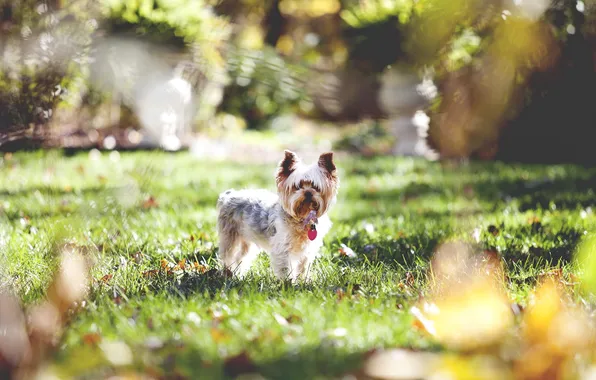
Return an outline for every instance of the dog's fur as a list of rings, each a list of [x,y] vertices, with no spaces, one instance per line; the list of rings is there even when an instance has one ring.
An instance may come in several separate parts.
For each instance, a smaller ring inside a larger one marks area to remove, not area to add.
[[[318,254],[324,239],[332,224],[327,214],[331,206],[335,203],[339,185],[339,180],[332,153],[321,154],[317,163],[306,166],[295,153],[286,150],[284,159],[280,162],[276,174],[277,194],[264,190],[228,190],[220,195],[217,203],[218,209],[219,258],[224,267],[242,276],[248,271],[261,249],[269,253],[274,273],[279,278],[295,281],[299,278],[307,279],[311,263]],[[304,221],[312,209],[319,220],[316,226],[317,236],[312,242],[308,239]]]

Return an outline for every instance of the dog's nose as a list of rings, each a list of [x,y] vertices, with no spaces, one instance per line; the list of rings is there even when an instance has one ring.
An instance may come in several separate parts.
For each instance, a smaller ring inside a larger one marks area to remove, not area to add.
[[[305,194],[306,199],[309,200],[311,199],[313,195],[312,192],[308,191],[306,191]]]

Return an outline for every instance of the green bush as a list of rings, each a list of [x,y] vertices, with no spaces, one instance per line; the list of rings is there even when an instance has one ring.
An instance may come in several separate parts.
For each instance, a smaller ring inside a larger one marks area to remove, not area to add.
[[[258,51],[235,50],[230,52],[228,59],[228,73],[232,80],[226,89],[224,99],[220,108],[224,112],[244,117],[248,128],[261,129],[268,127],[268,122],[276,116],[293,111],[298,107],[308,108],[308,101],[301,78],[306,72],[306,68],[289,64],[270,47],[266,47]]]

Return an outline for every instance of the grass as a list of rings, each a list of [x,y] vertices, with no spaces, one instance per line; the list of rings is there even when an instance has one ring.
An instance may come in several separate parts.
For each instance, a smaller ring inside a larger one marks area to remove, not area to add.
[[[572,166],[532,166],[491,163],[453,167],[410,158],[346,159],[338,162],[342,183],[338,203],[331,213],[334,226],[328,237],[312,284],[293,286],[274,280],[265,256],[260,258],[253,273],[245,280],[226,278],[207,268],[216,268],[215,202],[219,192],[231,187],[273,187],[273,166],[197,161],[187,154],[139,153],[64,156],[58,151],[15,154],[0,161],[0,284],[10,285],[29,306],[42,298],[55,264],[54,244],[64,239],[86,248],[95,261],[91,294],[82,311],[71,321],[51,365],[55,373],[63,377],[101,378],[115,373],[114,363],[92,337],[100,337],[101,342],[123,342],[133,355],[128,368],[163,377],[220,378],[227,376],[225,359],[246,352],[266,379],[330,378],[359,368],[366,352],[379,347],[403,347],[434,350],[441,347],[413,327],[409,307],[427,292],[429,259],[439,243],[451,239],[478,240],[479,248],[499,251],[506,265],[508,294],[512,303],[527,304],[528,294],[542,273],[559,266],[567,274],[575,270],[569,261],[581,237],[596,226],[596,219],[591,209],[595,202],[596,170]],[[198,263],[199,269],[175,270],[168,274],[159,268],[173,265],[185,259],[187,264]],[[342,243],[358,253],[356,259],[341,254]]]

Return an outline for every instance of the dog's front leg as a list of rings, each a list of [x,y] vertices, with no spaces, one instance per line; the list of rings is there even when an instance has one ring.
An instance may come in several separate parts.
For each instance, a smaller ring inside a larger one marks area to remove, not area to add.
[[[270,257],[271,259],[271,265],[273,269],[274,273],[279,279],[284,280],[288,279],[291,275],[290,270],[290,264],[289,251],[287,246],[283,245],[277,245],[272,248]]]

